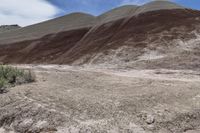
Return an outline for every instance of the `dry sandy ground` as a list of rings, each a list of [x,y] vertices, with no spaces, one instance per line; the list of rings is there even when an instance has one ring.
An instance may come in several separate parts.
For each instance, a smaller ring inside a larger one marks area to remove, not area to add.
[[[13,133],[17,132],[22,133],[95,133],[184,133],[199,133],[200,125],[200,72],[185,70],[133,70],[111,70],[88,68],[81,68],[77,67],[49,65],[47,66],[33,66],[21,65],[20,67],[31,69],[36,72],[37,82],[33,83],[14,87],[8,93],[0,95],[0,119],[1,133]]]

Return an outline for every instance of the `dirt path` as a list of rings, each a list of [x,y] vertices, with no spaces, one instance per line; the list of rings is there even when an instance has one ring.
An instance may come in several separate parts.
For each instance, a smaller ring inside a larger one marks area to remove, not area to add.
[[[33,69],[37,77],[37,82],[30,84],[13,87],[8,93],[0,95],[0,124],[2,128],[0,132],[18,132],[23,133],[30,132],[35,133],[39,132],[76,133],[101,133],[105,132],[112,133],[168,133],[198,132],[200,128],[200,78],[199,73],[194,71],[164,70],[134,70],[130,71],[120,70],[111,70],[73,67],[67,66],[41,66],[30,66],[24,65],[19,67]]]

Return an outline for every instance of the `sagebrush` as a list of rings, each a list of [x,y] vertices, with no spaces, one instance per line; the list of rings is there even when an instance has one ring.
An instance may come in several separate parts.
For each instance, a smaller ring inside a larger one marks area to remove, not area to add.
[[[6,88],[17,85],[17,84],[21,84],[25,83],[34,82],[35,80],[35,74],[30,70],[26,70],[15,68],[10,66],[0,65],[0,93],[2,93],[6,91]]]

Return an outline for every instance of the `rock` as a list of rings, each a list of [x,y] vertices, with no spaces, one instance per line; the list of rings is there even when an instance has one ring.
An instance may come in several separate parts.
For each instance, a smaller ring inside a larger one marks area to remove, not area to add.
[[[153,115],[149,115],[149,113],[146,117],[146,123],[149,124],[153,124],[155,121],[155,119]]]

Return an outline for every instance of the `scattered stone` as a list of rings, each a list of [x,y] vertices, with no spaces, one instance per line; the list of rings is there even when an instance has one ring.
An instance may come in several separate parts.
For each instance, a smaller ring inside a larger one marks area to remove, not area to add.
[[[146,123],[149,124],[153,124],[155,121],[155,119],[153,115],[149,115],[149,113],[146,117]]]

